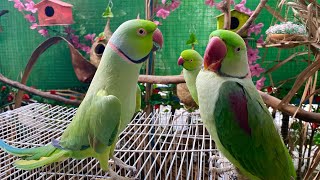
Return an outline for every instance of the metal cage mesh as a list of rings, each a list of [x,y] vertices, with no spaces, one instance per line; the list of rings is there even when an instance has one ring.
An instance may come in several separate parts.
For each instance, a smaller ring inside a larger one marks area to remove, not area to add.
[[[219,152],[214,148],[214,143],[202,124],[199,120],[199,115],[195,114],[188,115],[184,114],[173,116],[168,113],[160,113],[156,112],[147,116],[145,113],[138,113],[132,121],[120,135],[115,154],[118,157],[127,164],[135,166],[137,170],[136,178],[153,180],[158,179],[179,179],[183,180],[188,179],[214,179],[218,178],[227,179],[234,177],[235,173],[232,171],[219,176],[214,173],[209,173],[210,166],[223,167],[230,165],[229,163],[214,163],[208,162],[209,157]],[[34,103],[17,109],[0,114],[0,139],[4,139],[7,143],[20,148],[27,148],[40,146],[51,142],[52,138],[59,138],[75,113],[77,109],[51,105]],[[107,174],[100,169],[99,164],[95,159],[91,158],[80,160],[70,159],[30,171],[19,170],[14,167],[13,163],[16,158],[0,150],[0,179],[90,179],[106,178]],[[123,176],[127,176],[130,174],[116,167],[117,173]]]

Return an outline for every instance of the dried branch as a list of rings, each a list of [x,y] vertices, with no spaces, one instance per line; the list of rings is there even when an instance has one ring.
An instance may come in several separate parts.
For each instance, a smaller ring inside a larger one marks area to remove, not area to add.
[[[281,22],[285,22],[286,21],[285,18],[282,17],[281,14],[276,11],[268,5],[266,3],[265,7],[268,12],[274,16],[277,20]]]
[[[320,153],[319,149],[317,149],[316,154],[314,157],[314,158],[310,167],[309,167],[305,176],[304,179],[309,179],[312,174],[318,165],[319,165],[320,161]]]
[[[264,73],[267,73],[265,74],[270,73],[281,67],[283,65],[288,62],[294,58],[298,56],[305,55],[309,54],[307,53],[309,52],[297,52],[293,54],[284,60],[278,63],[274,66],[269,69]]]
[[[284,107],[283,106],[287,105],[295,94],[306,81],[310,76],[314,75],[314,73],[320,69],[320,55],[319,53],[316,57],[316,61],[315,61],[302,71],[297,78],[292,88],[289,92],[284,98],[279,105],[278,109],[280,110]]]
[[[286,0],[281,0],[278,5],[278,8],[283,8],[281,7],[285,4]]]
[[[11,86],[28,92],[34,94],[38,95],[42,97],[58,101],[62,102],[66,104],[69,104],[79,106],[81,102],[82,101],[77,100],[73,100],[67,99],[63,97],[55,95],[45,92],[29,87],[16,81],[11,80],[5,77],[1,74],[0,75],[0,81]]]
[[[226,0],[222,3],[224,3],[222,7],[222,10],[224,14],[224,25],[223,29],[229,30],[231,25],[231,13],[230,8],[231,4],[230,0]]]
[[[250,17],[246,22],[237,32],[239,34],[241,34],[250,27],[250,26],[257,17],[263,8],[263,6],[264,8],[268,0],[261,0],[259,4],[256,8],[252,15]]]
[[[320,92],[320,88],[315,90],[302,100],[302,102],[306,103],[304,102],[307,100],[316,94],[319,94]]]

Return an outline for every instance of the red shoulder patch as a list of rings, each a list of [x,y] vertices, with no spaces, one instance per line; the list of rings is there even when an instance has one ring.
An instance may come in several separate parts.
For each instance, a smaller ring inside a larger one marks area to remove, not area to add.
[[[247,101],[246,97],[243,91],[237,91],[229,95],[229,102],[231,106],[231,110],[235,115],[235,119],[239,125],[247,134],[251,135],[251,129],[249,126],[248,114]]]

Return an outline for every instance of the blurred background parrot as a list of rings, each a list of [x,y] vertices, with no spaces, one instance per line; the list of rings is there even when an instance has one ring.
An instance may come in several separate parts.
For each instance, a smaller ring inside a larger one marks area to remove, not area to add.
[[[192,49],[188,49],[183,51],[182,51],[180,56],[178,60],[178,65],[181,65],[183,68],[183,74],[189,91],[194,101],[198,104],[198,99],[196,87],[196,80],[197,76],[201,69],[203,61],[203,59],[200,54],[196,51]]]
[[[59,140],[54,140],[48,145],[41,147],[26,149],[21,149],[10,146],[0,139],[0,148],[13,155],[23,158],[15,162],[15,166],[20,169],[28,170],[40,167],[55,162],[70,158],[83,159],[81,158],[93,157],[99,160],[102,169],[109,172],[110,176],[115,179],[125,179],[118,175],[109,167],[108,162],[109,158],[113,159],[115,163],[121,167],[131,170],[135,170],[135,168],[127,165],[119,159],[113,156],[115,147],[119,134],[131,120],[136,108],[136,101],[137,83],[139,72],[143,62],[147,60],[151,51],[155,51],[162,46],[163,40],[162,34],[155,23],[146,20],[137,19],[127,21],[120,25],[114,33],[108,43],[103,54],[102,59],[86,95],[78,109],[72,121],[65,130]]]
[[[230,162],[239,169],[241,173],[250,179],[255,180],[285,180],[294,179],[296,175],[292,160],[280,136],[275,127],[272,117],[264,104],[253,83],[249,72],[246,46],[244,41],[240,36],[233,32],[225,30],[215,30],[210,35],[210,39],[204,54],[204,69],[199,72],[196,81],[201,118],[214,141],[217,147]]]

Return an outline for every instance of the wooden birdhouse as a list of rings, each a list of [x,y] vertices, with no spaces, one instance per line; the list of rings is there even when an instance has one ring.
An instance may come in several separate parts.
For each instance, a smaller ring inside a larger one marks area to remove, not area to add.
[[[235,32],[241,28],[249,18],[250,16],[246,14],[234,9],[235,10],[231,10],[231,21],[230,30],[234,32]],[[217,29],[223,29],[224,23],[224,14],[219,14],[221,15],[217,16]],[[241,34],[239,34],[243,37],[247,37],[247,31],[246,31]]]
[[[42,0],[42,1],[36,4],[35,7],[38,8],[38,14],[39,26],[43,26],[62,25],[67,25],[75,23],[73,22],[72,9],[73,5],[64,2],[59,0]]]

